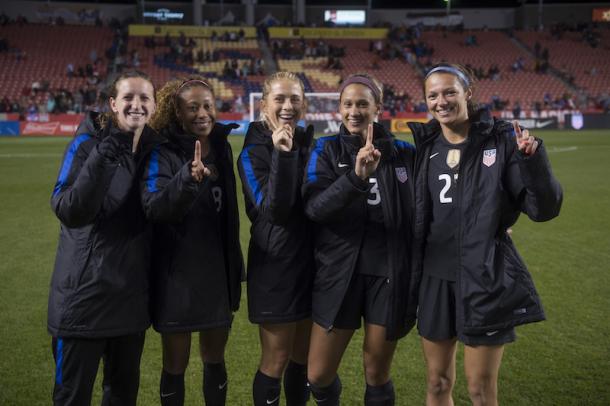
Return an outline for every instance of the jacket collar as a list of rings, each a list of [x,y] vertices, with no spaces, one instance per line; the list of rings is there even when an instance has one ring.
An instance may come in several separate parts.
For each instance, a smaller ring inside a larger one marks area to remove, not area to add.
[[[351,145],[359,149],[364,145],[361,137],[356,135],[352,135],[343,124],[341,124],[339,134],[342,140],[349,145]],[[379,141],[386,139],[392,140],[395,137],[389,132],[381,124],[377,123],[373,123],[373,142],[376,146]]]
[[[92,136],[96,136],[100,130],[99,119],[101,113],[93,111],[88,111],[85,115],[84,119],[80,122],[75,134],[77,136],[84,134],[88,134]]]
[[[267,145],[271,147],[273,143],[272,138],[272,132],[263,121],[257,121],[251,123],[249,127],[245,138],[244,145],[245,146],[253,144],[263,145]],[[313,137],[313,127],[309,126],[306,130],[302,127],[298,126],[295,129],[294,139],[297,147],[310,147]]]
[[[441,127],[439,123],[435,118],[426,123],[410,122],[408,124],[413,134],[416,145],[421,145],[427,143],[441,133]],[[488,109],[483,108],[476,111],[471,120],[469,135],[485,137],[490,135],[494,126],[495,121]]]
[[[196,140],[194,136],[185,133],[183,129],[174,123],[171,123],[169,126],[161,130],[161,134],[168,140],[170,144],[176,147],[189,155],[193,153]],[[224,146],[227,141],[228,136],[232,130],[239,127],[239,125],[235,123],[225,124],[216,122],[213,127],[209,137],[211,146],[216,152],[220,152],[224,151]]]
[[[384,160],[391,159],[395,151],[393,143],[395,139],[394,135],[389,132],[384,126],[378,123],[373,123],[373,144],[381,153],[381,159]],[[347,144],[349,149],[357,152],[364,144],[361,137],[356,135],[352,135],[345,127],[342,123],[341,125],[339,134],[343,143]]]
[[[244,143],[244,145],[256,144],[261,145],[272,145],[272,131],[267,127],[263,121],[255,121],[250,124],[247,131]]]

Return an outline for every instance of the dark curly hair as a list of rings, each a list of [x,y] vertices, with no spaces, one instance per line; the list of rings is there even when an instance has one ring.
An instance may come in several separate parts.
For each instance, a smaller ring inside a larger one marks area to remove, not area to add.
[[[178,105],[178,96],[183,92],[193,87],[200,86],[207,88],[215,99],[213,88],[203,77],[194,75],[185,78],[170,80],[159,90],[158,95],[157,109],[150,122],[150,126],[154,129],[158,131],[171,125],[175,125],[179,128],[182,126],[177,115]]]

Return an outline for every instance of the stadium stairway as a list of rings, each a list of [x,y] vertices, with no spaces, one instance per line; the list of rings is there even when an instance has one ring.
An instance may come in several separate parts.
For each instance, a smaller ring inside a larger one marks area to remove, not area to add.
[[[584,90],[583,89],[571,83],[564,78],[560,73],[556,67],[551,64],[549,66],[548,72],[565,85],[569,89],[573,92],[577,93]],[[507,33],[511,41],[518,47],[529,54],[532,59],[535,59],[535,54],[533,50],[517,36],[511,36]]]
[[[262,38],[258,37],[258,45],[262,55],[264,63],[264,67],[263,69],[266,76],[277,71],[278,67],[270,49],[267,42]]]

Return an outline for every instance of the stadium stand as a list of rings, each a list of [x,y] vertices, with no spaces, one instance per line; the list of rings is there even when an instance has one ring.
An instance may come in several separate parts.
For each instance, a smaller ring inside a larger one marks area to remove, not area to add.
[[[567,80],[572,82],[578,87],[584,89],[590,96],[597,96],[610,90],[610,68],[608,64],[610,57],[610,29],[593,30],[587,27],[577,30],[568,30],[561,27],[540,32],[536,31],[524,31],[516,32],[515,36],[535,53],[537,49],[548,49],[549,61]]]
[[[522,105],[533,108],[535,103],[542,101],[544,93],[549,93],[554,97],[560,97],[571,91],[562,81],[552,75],[534,72],[535,60],[529,53],[518,46],[506,33],[497,31],[476,31],[460,33],[440,31],[426,31],[421,34],[423,39],[434,47],[434,54],[427,63],[451,62],[457,63],[477,69],[482,69],[485,73],[489,72],[489,68],[497,66],[499,73],[496,78],[490,77],[479,77],[476,93],[479,102],[494,104],[492,100],[499,97],[507,102],[508,107],[518,100]],[[512,65],[521,60],[522,67],[515,70]],[[472,41],[472,36],[476,37],[476,44],[467,45],[468,40]]]
[[[221,112],[247,113],[249,93],[261,91],[266,66],[260,40],[272,50],[277,68],[299,73],[308,92],[335,92],[344,76],[367,70],[385,84],[385,109],[391,114],[426,111],[420,82],[427,68],[438,62],[459,63],[473,69],[478,78],[476,99],[496,110],[588,107],[607,108],[610,74],[607,62],[610,58],[610,29],[552,27],[544,32],[526,31],[507,32],[490,30],[460,31],[399,27],[391,28],[386,39],[291,39],[245,38],[237,32],[209,38],[127,36],[125,27],[103,27],[48,24],[29,24],[21,22],[5,24],[0,29],[0,61],[3,65],[4,80],[0,84],[0,111],[12,111],[17,103],[19,110],[45,113],[47,100],[65,92],[70,102],[57,104],[54,112],[81,111],[94,105],[101,82],[109,70],[135,67],[148,72],[158,86],[177,76],[200,74],[208,78],[216,93]]]
[[[95,85],[105,77],[108,65],[103,53],[113,44],[113,31],[107,27],[103,28],[88,26],[61,26],[45,24],[8,24],[0,27],[0,37],[6,40],[8,49],[0,54],[3,76],[0,86],[0,95],[4,98],[22,103],[30,103],[21,98],[32,96],[39,102],[47,100],[49,96],[64,91],[76,93],[80,90],[85,92],[89,86]],[[90,60],[91,56],[96,56],[94,61]]]
[[[228,110],[239,112],[241,105],[245,111],[247,106],[246,101],[250,92],[259,92],[264,79],[263,70],[262,56],[256,39],[248,39],[228,41],[224,40],[215,40],[208,38],[194,38],[192,42],[179,38],[156,38],[134,36],[129,38],[129,45],[130,53],[137,52],[141,57],[142,68],[148,72],[155,83],[162,84],[174,77],[192,74],[200,74],[207,77],[219,101],[219,107],[223,112]],[[238,97],[242,98],[242,103],[232,103]]]

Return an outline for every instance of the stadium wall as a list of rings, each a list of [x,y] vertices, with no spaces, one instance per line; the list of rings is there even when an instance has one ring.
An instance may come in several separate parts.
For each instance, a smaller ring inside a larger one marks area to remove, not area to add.
[[[81,17],[87,18],[86,23],[93,23],[97,14],[104,20],[134,18],[137,22],[141,21],[136,4],[112,4],[53,2],[38,2],[26,0],[3,0],[0,5],[0,10],[12,18],[22,15],[32,22],[47,21],[50,16],[62,16],[67,23],[79,23]],[[452,11],[462,14],[465,29],[476,29],[486,27],[493,29],[504,29],[509,28],[528,29],[535,28],[538,23],[538,6],[534,3],[515,8],[453,8]],[[559,22],[574,23],[591,21],[593,8],[610,7],[610,3],[575,3],[568,4],[544,4],[542,22],[546,26]],[[371,10],[368,20],[369,25],[384,22],[402,24],[407,22],[407,13],[439,13],[443,9],[375,9]],[[245,20],[245,6],[240,4],[202,4],[202,17],[204,21],[217,21],[231,12],[236,22]],[[292,21],[296,18],[296,13],[291,4],[287,5],[263,5],[257,4],[254,19],[257,24],[270,15],[279,22]],[[150,11],[165,8],[185,14],[184,24],[192,24],[193,12],[191,2],[171,3],[160,1],[146,1],[146,9]],[[310,24],[323,25],[324,11],[330,8],[353,9],[360,9],[364,7],[308,6],[306,10],[306,21]],[[83,9],[86,13],[79,15]]]
[[[0,5],[0,11],[14,19],[20,15],[24,17],[31,22],[48,22],[50,18],[56,18],[61,16],[67,24],[75,24],[79,23],[94,24],[96,15],[103,20],[114,18],[121,20],[136,17],[136,9],[134,5],[79,3],[57,2],[39,2],[23,0],[3,0]],[[85,10],[87,16],[83,22],[78,14]]]
[[[78,114],[64,114],[34,115],[25,120],[20,120],[17,114],[0,114],[0,136],[70,136],[74,134],[84,115]],[[537,130],[582,130],[605,129],[610,128],[610,114],[590,113],[582,113],[578,111],[564,110],[550,110],[538,115],[533,112],[524,112],[520,118],[520,122],[524,127]],[[403,134],[411,132],[406,123],[411,121],[426,122],[430,119],[426,113],[406,113],[398,117],[387,117],[380,120],[381,124],[396,134]],[[340,116],[330,113],[321,113],[317,114],[307,114],[306,123],[314,126],[316,134],[332,134],[338,131],[340,123]],[[248,126],[251,121],[243,119],[235,119],[229,116],[219,116],[219,123],[236,123],[240,127],[232,131],[232,135],[245,135]],[[508,111],[494,112],[494,115],[510,120],[513,118],[512,113]]]
[[[610,2],[604,3],[592,3],[580,2],[572,4],[545,4],[543,8],[542,23],[546,28],[553,24],[561,22],[570,24],[574,24],[584,22],[592,22],[593,9],[600,8],[610,7]],[[516,28],[523,29],[533,29],[537,27],[538,23],[538,6],[534,4],[528,4],[522,7],[522,11],[516,24]]]

